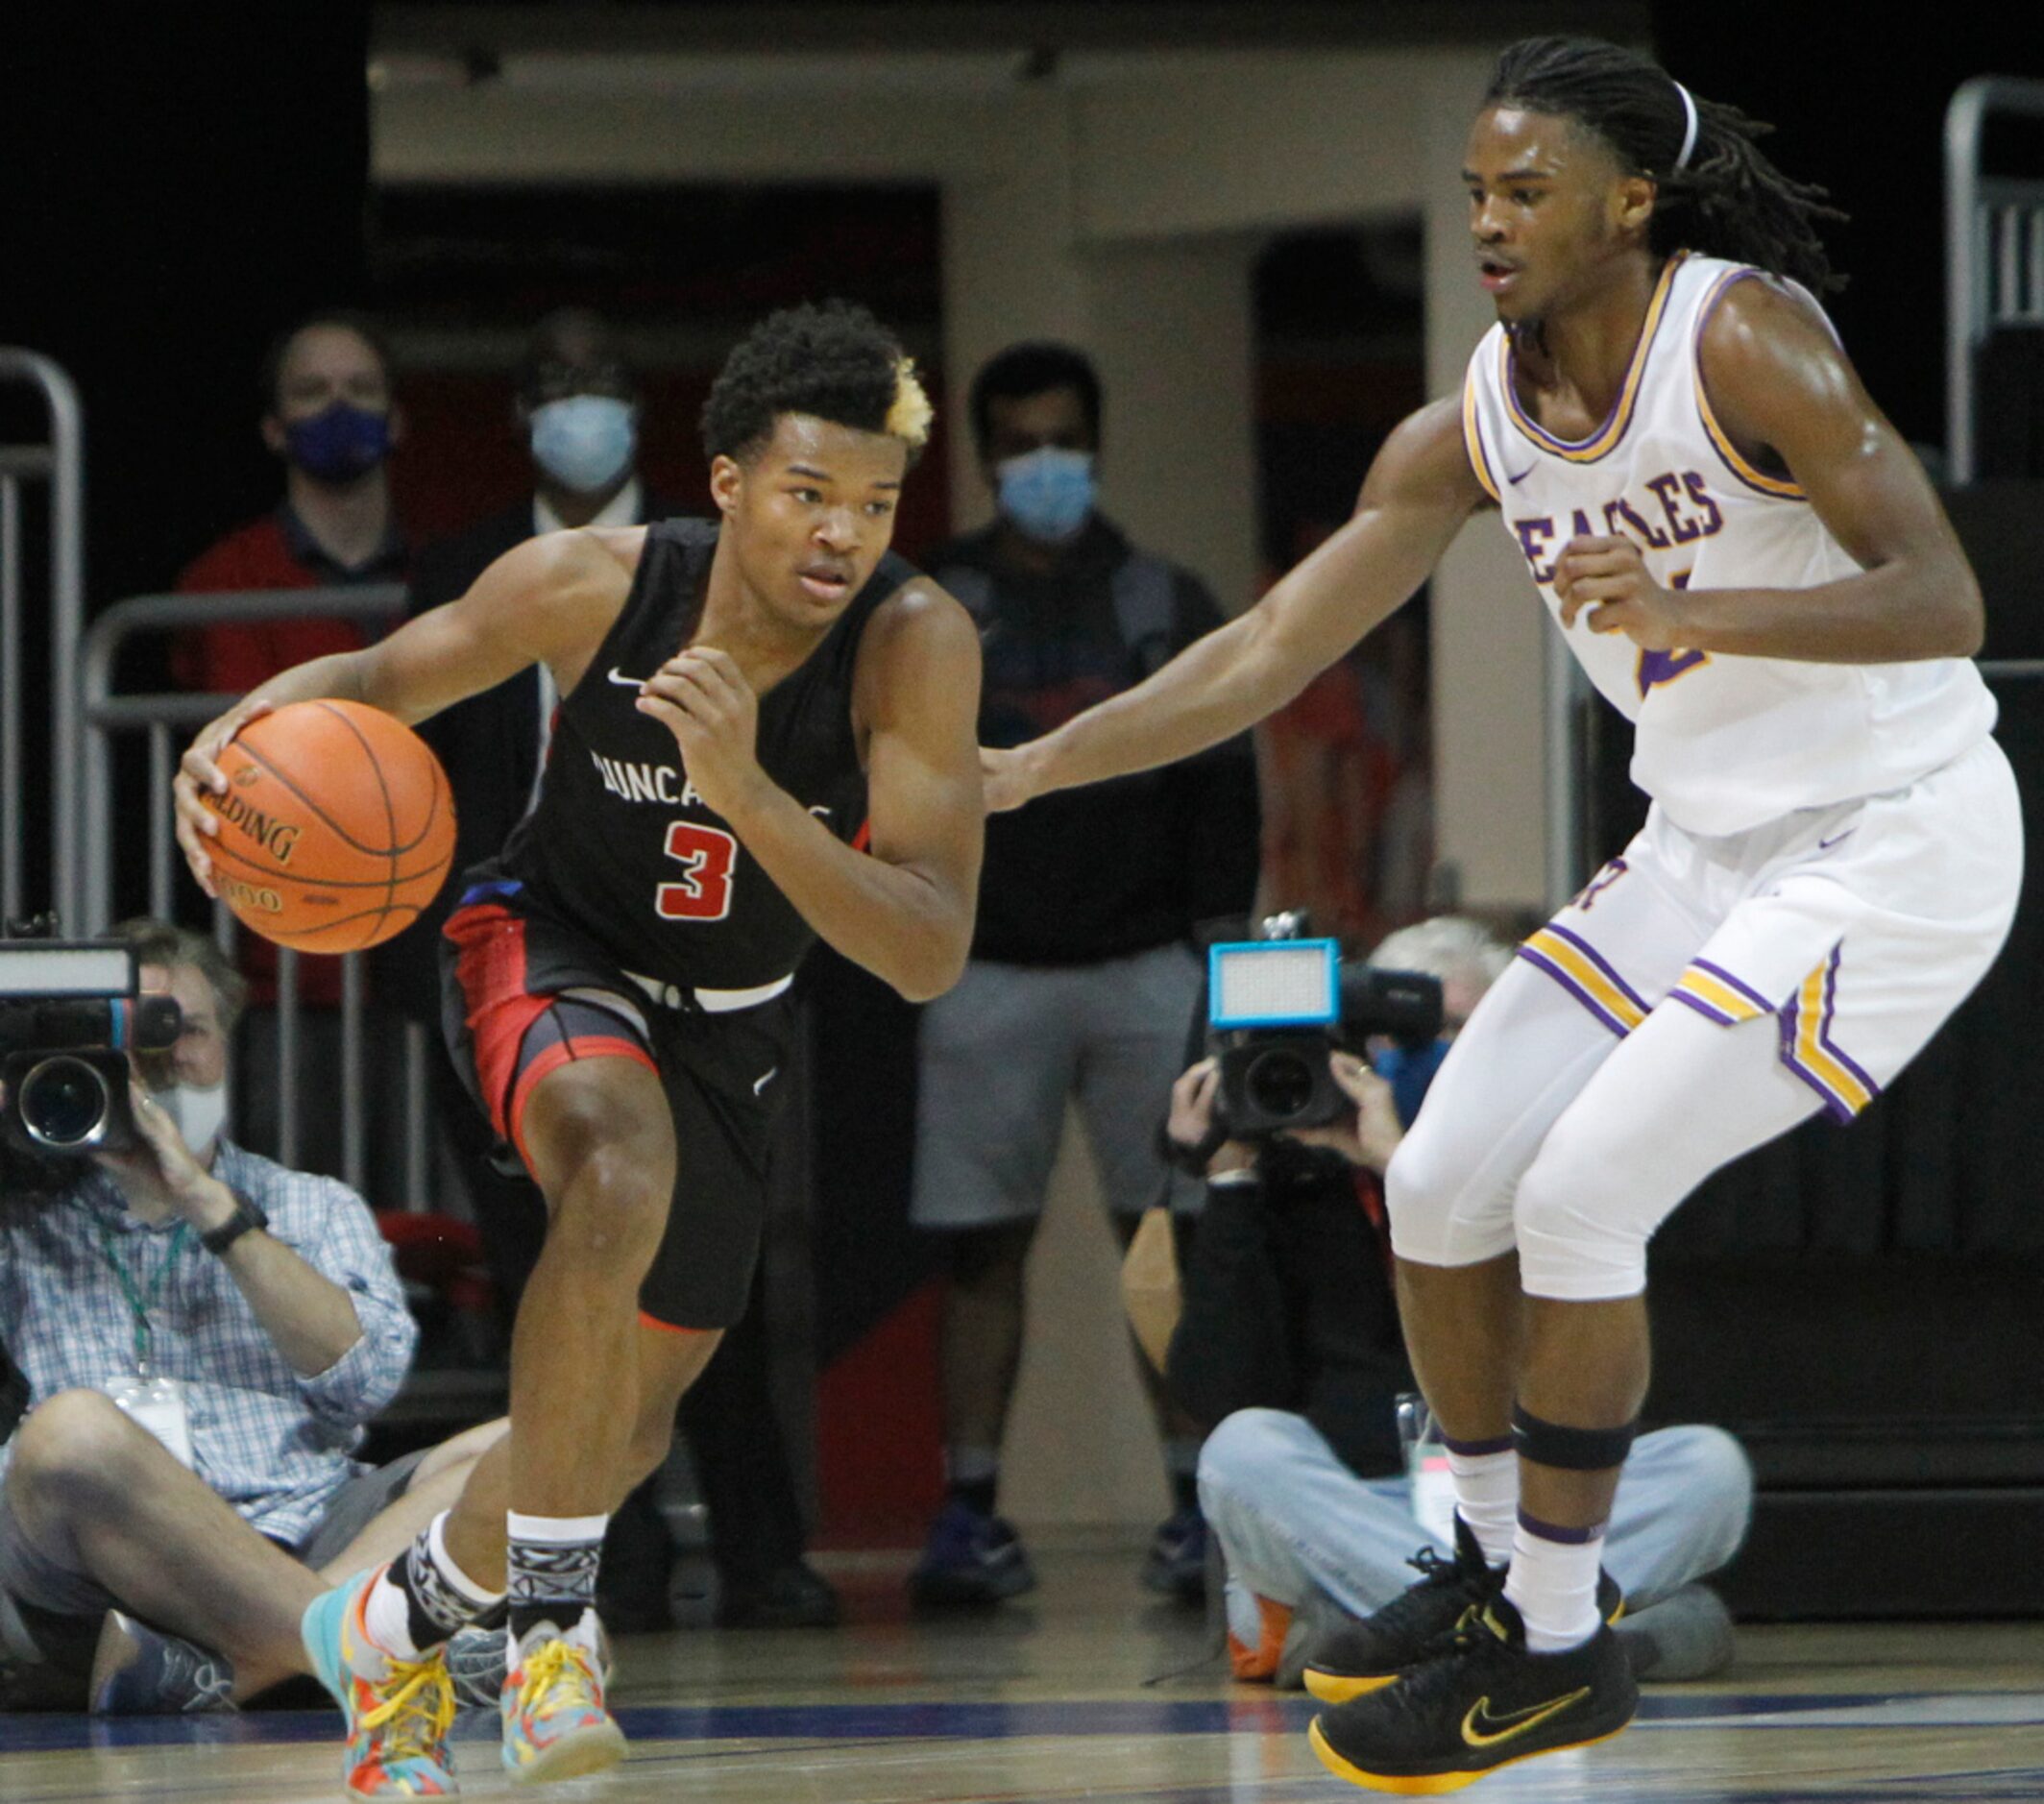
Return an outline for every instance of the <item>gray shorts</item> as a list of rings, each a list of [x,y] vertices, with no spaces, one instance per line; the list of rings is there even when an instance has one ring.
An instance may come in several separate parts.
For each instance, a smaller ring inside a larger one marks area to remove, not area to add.
[[[1198,1183],[1166,1166],[1156,1153],[1156,1132],[1168,1111],[1171,1086],[1187,1063],[1188,1031],[1201,987],[1200,963],[1188,949],[1176,943],[1129,957],[1076,966],[1029,966],[974,961],[957,987],[924,1009],[920,1028],[917,1132],[912,1221],[924,1228],[957,1230],[1024,1221],[1041,1213],[1069,1098],[1080,1107],[1108,1208],[1130,1216],[1167,1199],[1176,1209],[1195,1210],[1204,1195]]]
[[[20,1615],[19,1605],[64,1617],[97,1617],[120,1602],[92,1577],[70,1572],[49,1559],[30,1542],[0,1489],[0,1656],[34,1662],[40,1655]],[[420,1450],[352,1478],[337,1491],[312,1533],[292,1554],[315,1570],[341,1552],[377,1513],[403,1495],[427,1450]]]

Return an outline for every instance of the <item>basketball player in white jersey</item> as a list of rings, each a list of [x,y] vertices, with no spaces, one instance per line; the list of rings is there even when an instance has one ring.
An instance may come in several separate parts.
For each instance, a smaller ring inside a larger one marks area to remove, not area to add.
[[[1708,1173],[1822,1109],[1848,1119],[1904,1066],[1987,970],[2010,924],[2022,865],[2016,789],[1990,733],[1996,708],[1969,658],[1982,641],[1979,589],[1918,462],[1867,396],[1813,297],[1831,282],[1814,226],[1832,210],[1757,154],[1752,121],[1689,93],[1646,59],[1595,40],[1540,38],[1506,51],[1466,145],[1473,256],[1499,320],[1475,350],[1463,393],[1417,411],[1384,444],[1349,524],[1249,611],[1135,688],[1012,752],[984,754],[993,806],[1191,755],[1269,715],[1412,594],[1472,513],[1496,508],[1591,679],[1639,728],[1633,776],[1654,800],[1644,831],[1538,935],[1460,1035],[1387,1179],[1407,1342],[1455,1468],[1463,1556],[1355,1631],[1314,1689],[1341,1701],[1314,1721],[1315,1749],[1338,1776],[1382,1791],[1448,1792],[1508,1761],[1617,1734],[1637,1699],[1599,1595],[1599,1539],[1648,1382],[1645,1243]]]

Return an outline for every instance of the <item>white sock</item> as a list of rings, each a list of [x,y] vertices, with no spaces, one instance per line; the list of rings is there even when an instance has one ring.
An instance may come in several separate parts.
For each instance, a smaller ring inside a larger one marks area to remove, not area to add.
[[[369,1638],[384,1650],[404,1659],[417,1659],[424,1650],[413,1634],[413,1612],[402,1579],[407,1561],[417,1561],[423,1548],[427,1570],[423,1589],[433,1594],[426,1612],[435,1619],[435,1626],[450,1633],[462,1622],[481,1617],[501,1601],[504,1594],[485,1588],[462,1571],[447,1549],[445,1532],[449,1512],[441,1511],[409,1549],[386,1566],[372,1588],[364,1610]]]
[[[1559,1652],[1581,1646],[1595,1635],[1600,1625],[1596,1598],[1605,1525],[1587,1530],[1558,1528],[1520,1512],[1504,1596],[1519,1612],[1524,1624],[1528,1651],[1538,1654]]]
[[[1446,1453],[1453,1480],[1457,1513],[1473,1533],[1489,1564],[1501,1565],[1513,1555],[1518,1516],[1519,1477],[1517,1453],[1507,1445],[1504,1451],[1474,1453],[1458,1451],[1450,1445]]]

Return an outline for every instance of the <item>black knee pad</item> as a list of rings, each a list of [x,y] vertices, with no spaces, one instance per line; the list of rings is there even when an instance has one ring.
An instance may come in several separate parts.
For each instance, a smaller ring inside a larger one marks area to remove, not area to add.
[[[1513,1412],[1513,1439],[1520,1457],[1557,1469],[1585,1472],[1604,1471],[1623,1465],[1638,1431],[1638,1419],[1617,1427],[1592,1429],[1570,1426],[1545,1421],[1517,1404]]]

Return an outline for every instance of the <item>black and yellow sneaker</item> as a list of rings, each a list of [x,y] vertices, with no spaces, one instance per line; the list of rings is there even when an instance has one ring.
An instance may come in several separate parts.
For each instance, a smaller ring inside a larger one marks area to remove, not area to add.
[[[1404,1673],[1399,1682],[1324,1712],[1310,1724],[1309,1739],[1321,1762],[1337,1776],[1360,1787],[1392,1793],[1425,1795],[1452,1792],[1511,1762],[1609,1739],[1630,1723],[1640,1695],[1625,1655],[1607,1622],[1583,1646],[1553,1654],[1529,1654],[1519,1612],[1500,1595],[1468,1616],[1446,1651]]]
[[[1407,1563],[1424,1574],[1420,1580],[1366,1620],[1346,1621],[1329,1628],[1306,1650],[1303,1681],[1306,1691],[1321,1702],[1342,1704],[1390,1684],[1404,1671],[1447,1647],[1467,1612],[1501,1596],[1508,1567],[1488,1565],[1472,1530],[1458,1515],[1454,1520],[1456,1554],[1448,1561],[1426,1548]],[[1600,1617],[1608,1623],[1616,1623],[1624,1613],[1623,1594],[1608,1572],[1600,1572],[1596,1602]]]

